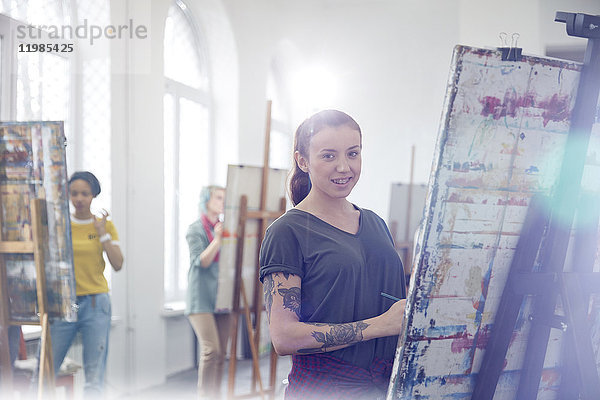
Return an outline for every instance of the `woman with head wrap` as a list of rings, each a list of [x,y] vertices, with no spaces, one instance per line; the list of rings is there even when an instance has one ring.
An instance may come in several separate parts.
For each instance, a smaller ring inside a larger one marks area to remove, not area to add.
[[[91,203],[101,192],[100,184],[95,175],[87,171],[77,171],[69,178],[69,191],[70,199],[75,211],[71,216],[71,230],[78,311],[76,322],[57,320],[51,324],[51,332],[54,368],[56,374],[77,333],[81,332],[85,377],[84,398],[101,397],[103,393],[111,318],[111,305],[108,284],[104,276],[105,263],[103,255],[105,254],[114,271],[119,271],[123,264],[123,256],[119,246],[119,237],[113,222],[107,219],[109,213],[103,209],[98,217],[91,212]]]

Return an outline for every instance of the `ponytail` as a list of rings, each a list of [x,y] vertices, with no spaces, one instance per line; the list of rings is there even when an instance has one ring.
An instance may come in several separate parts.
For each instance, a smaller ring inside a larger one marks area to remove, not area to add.
[[[310,192],[311,186],[310,178],[308,173],[303,171],[298,167],[296,162],[294,167],[291,171],[289,177],[289,183],[288,194],[293,206],[295,206],[303,200],[308,194]]]

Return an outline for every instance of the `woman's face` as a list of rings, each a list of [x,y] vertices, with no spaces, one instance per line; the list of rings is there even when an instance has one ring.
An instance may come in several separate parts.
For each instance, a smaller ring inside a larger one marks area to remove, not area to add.
[[[331,198],[344,198],[348,196],[359,179],[361,171],[361,137],[360,132],[345,125],[337,127],[326,127],[312,137],[309,146],[308,159],[296,152],[296,160],[302,170],[309,173],[313,190],[317,190],[321,194]]]
[[[222,214],[224,211],[225,191],[221,189],[216,189],[212,193],[208,202],[206,206],[207,212],[216,215]]]
[[[69,188],[70,195],[70,199],[77,212],[77,213],[88,212],[90,211],[90,208],[93,197],[91,188],[88,182],[84,180],[80,179],[76,179],[70,183]]]

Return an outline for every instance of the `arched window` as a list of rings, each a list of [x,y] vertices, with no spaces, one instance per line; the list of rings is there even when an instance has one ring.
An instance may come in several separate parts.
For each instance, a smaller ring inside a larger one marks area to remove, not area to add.
[[[1,39],[3,68],[2,83],[2,100],[1,108],[2,119],[22,121],[42,120],[59,120],[65,122],[65,132],[68,138],[72,130],[72,116],[68,114],[72,100],[71,95],[71,72],[73,55],[69,53],[47,52],[27,52],[19,51],[19,45],[25,45],[33,41],[30,37],[18,34],[18,27],[24,28],[29,24],[34,26],[45,25],[59,26],[68,23],[70,19],[70,1],[42,2],[29,1],[11,2],[4,0],[0,4],[3,31]],[[44,37],[44,32],[34,31],[35,36]]]
[[[209,183],[211,159],[211,143],[209,135],[209,85],[206,60],[202,53],[203,45],[201,36],[190,11],[182,1],[177,0],[171,6],[165,23],[164,54],[165,93],[164,98],[164,159],[165,249],[164,290],[165,302],[170,303],[183,301],[187,284],[187,271],[189,267],[189,251],[185,236],[189,225],[198,218],[198,201],[201,188]]]
[[[102,194],[94,203],[94,211],[103,208],[111,209],[112,192],[111,171],[110,55],[104,39],[98,40],[93,44],[68,33],[62,38],[74,46],[72,51],[32,52],[20,51],[18,46],[30,43],[40,43],[39,38],[49,37],[43,43],[59,43],[51,33],[60,35],[89,24],[106,27],[110,22],[110,2],[91,0],[27,0],[16,1],[0,0],[0,18],[5,31],[1,35],[3,65],[12,67],[2,71],[2,101],[0,105],[0,119],[25,121],[38,120],[64,120],[67,140],[67,164],[69,173],[82,169],[89,170],[98,176],[102,184]],[[17,28],[25,23],[41,30],[31,31]],[[15,31],[8,32],[9,27]]]
[[[101,44],[101,39],[93,44],[73,36],[62,35],[62,32],[70,32],[85,23],[103,26],[109,24],[110,2],[93,0],[0,0],[0,119],[22,121],[44,120],[63,121],[67,143],[67,166],[69,174],[76,170],[87,169],[97,175],[102,185],[102,193],[93,203],[93,211],[103,208],[111,209],[111,165],[110,60],[109,47]],[[67,51],[61,44],[60,51],[26,51],[28,45],[40,43],[51,44],[65,43],[71,46],[72,51]],[[111,286],[111,268],[105,268],[105,276]],[[24,325],[24,330],[35,331],[40,328]],[[57,31],[64,40],[56,40]]]

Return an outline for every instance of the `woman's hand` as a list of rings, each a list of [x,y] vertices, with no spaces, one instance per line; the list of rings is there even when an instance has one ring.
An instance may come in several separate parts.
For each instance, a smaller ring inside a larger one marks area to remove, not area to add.
[[[276,272],[264,277],[263,284],[264,302],[267,315],[272,342],[276,352],[281,355],[320,353],[333,351],[350,346],[363,341],[389,336],[394,336],[400,334],[404,312],[405,300],[401,300],[392,305],[389,310],[378,316],[363,320],[344,323],[310,322],[300,322],[301,308],[301,292],[302,280],[298,275],[282,272]]]
[[[102,209],[100,213],[100,216],[94,216],[94,226],[97,232],[98,236],[102,236],[107,233],[106,230],[106,224],[107,218],[109,215],[108,211],[106,209]]]
[[[221,222],[217,222],[213,229],[213,240],[209,244],[200,254],[200,265],[205,268],[209,267],[212,263],[216,257],[220,249],[222,236],[223,232],[223,225]]]
[[[221,239],[222,238],[223,230],[223,223],[221,222],[217,222],[214,227],[214,237],[217,238]]]
[[[101,242],[104,252],[106,252],[109,261],[111,265],[115,271],[119,271],[122,267],[124,259],[121,251],[119,246],[110,240],[106,240]],[[107,233],[106,228],[106,222],[109,215],[108,211],[106,209],[102,209],[99,216],[94,216],[94,226],[97,232],[99,238],[103,236]]]
[[[402,325],[404,318],[404,312],[406,304],[406,298],[401,300],[397,301],[384,313],[380,315],[382,326],[385,330],[384,335],[387,336],[398,335],[401,333]]]

